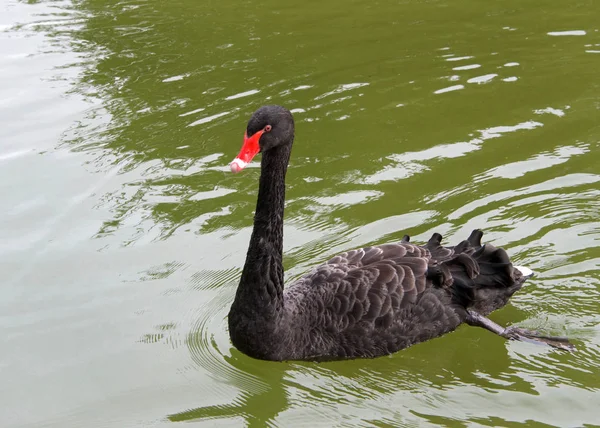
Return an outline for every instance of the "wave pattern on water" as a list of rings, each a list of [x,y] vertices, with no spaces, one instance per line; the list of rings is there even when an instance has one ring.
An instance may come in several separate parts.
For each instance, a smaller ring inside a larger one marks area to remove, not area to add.
[[[598,425],[598,411],[591,406],[600,390],[600,305],[599,148],[597,64],[600,43],[595,18],[586,2],[548,2],[540,21],[539,9],[518,1],[439,5],[428,2],[349,3],[323,2],[315,9],[301,2],[266,2],[260,10],[250,2],[108,2],[100,0],[35,2],[0,0],[0,185],[2,189],[2,270],[9,273],[1,298],[6,347],[0,362],[9,417],[21,426],[70,425],[159,426],[167,420],[254,426],[411,426],[428,425],[457,426]],[[325,363],[272,363],[252,360],[230,346],[226,318],[244,263],[256,201],[260,156],[235,177],[226,165],[239,151],[248,118],[260,104],[281,103],[294,113],[297,131],[287,182],[284,264],[289,281],[341,251],[411,235],[417,243],[440,231],[448,244],[465,238],[472,228],[484,228],[486,241],[505,247],[517,263],[532,267],[537,274],[493,319],[504,326],[514,324],[571,337],[579,349],[571,355],[528,344],[508,341],[467,325],[448,335],[385,358]]]

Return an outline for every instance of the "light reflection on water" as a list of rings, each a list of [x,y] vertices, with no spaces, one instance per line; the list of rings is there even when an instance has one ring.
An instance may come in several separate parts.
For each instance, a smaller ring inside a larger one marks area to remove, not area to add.
[[[0,266],[6,280],[0,300],[6,345],[0,365],[6,387],[0,395],[6,426],[157,426],[183,420],[239,426],[368,425],[463,425],[515,426],[533,422],[564,426],[600,423],[592,404],[599,389],[600,253],[597,99],[597,23],[577,5],[553,5],[544,23],[535,19],[539,10],[513,2],[520,13],[513,16],[490,5],[469,6],[475,24],[467,33],[451,24],[465,18],[459,6],[436,10],[427,4],[378,6],[323,4],[318,12],[301,4],[267,5],[259,20],[252,3],[205,5],[182,1],[167,5],[105,1],[24,3],[0,0],[0,181],[5,209],[0,214]],[[469,327],[386,358],[318,364],[293,362],[277,364],[251,360],[230,347],[226,318],[244,260],[256,196],[258,161],[237,177],[230,174],[227,164],[237,151],[250,113],[263,103],[283,103],[295,113],[298,134],[288,175],[285,254],[286,278],[292,279],[339,251],[411,235],[418,243],[439,230],[449,243],[465,238],[472,228],[484,228],[486,240],[506,247],[516,260],[539,273],[494,319],[501,324],[515,324],[573,337],[579,351],[569,355],[526,344],[509,342]]]

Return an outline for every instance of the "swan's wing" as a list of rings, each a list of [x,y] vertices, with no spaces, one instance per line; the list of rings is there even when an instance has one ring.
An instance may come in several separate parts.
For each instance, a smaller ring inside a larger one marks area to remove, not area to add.
[[[395,314],[401,309],[415,303],[417,296],[425,290],[427,283],[427,273],[430,254],[428,249],[402,242],[354,250],[340,254],[302,277],[288,288],[285,294],[289,303],[295,304],[296,316],[302,319],[304,314],[310,314],[310,318],[303,321],[316,326],[320,326],[333,333],[345,330],[359,323],[368,323],[378,327],[386,328],[393,322]]]
[[[306,343],[309,355],[335,355],[339,357],[383,355],[453,330],[465,319],[467,306],[487,313],[504,305],[508,299],[522,284],[513,277],[513,269],[504,250],[480,245],[481,232],[475,230],[468,239],[453,247],[441,247],[441,235],[435,233],[427,244],[421,247],[408,243],[408,239],[401,242],[354,250],[339,255],[300,278],[284,291],[286,315],[294,327],[293,341]]]
[[[462,319],[455,306],[451,304],[452,292],[442,287],[435,287],[436,282],[429,277],[430,251],[424,248],[403,242],[352,251],[334,258],[290,286],[284,293],[285,305],[290,321],[294,323],[294,342],[304,343],[308,356],[317,358],[334,355],[338,358],[384,355],[450,331],[461,323]],[[353,264],[343,264],[342,260],[348,260]]]
[[[482,247],[481,240],[483,233],[481,230],[475,229],[466,240],[464,240],[455,246],[441,246],[442,235],[438,233],[434,233],[425,246],[431,253],[431,258],[438,263],[441,263],[451,259],[458,254],[464,254],[471,255]]]
[[[339,254],[327,261],[325,265],[336,265],[359,268],[383,260],[399,260],[405,257],[416,257],[430,259],[431,257],[430,251],[426,248],[411,244],[405,241],[400,242],[385,244],[352,250]]]
[[[351,267],[361,267],[380,260],[389,259],[401,258],[407,255],[411,257],[426,257],[433,260],[434,264],[447,261],[462,253],[470,255],[481,247],[481,239],[483,235],[482,231],[475,229],[467,239],[454,246],[441,246],[442,236],[438,233],[434,233],[427,243],[423,246],[419,246],[409,243],[410,237],[406,234],[400,242],[375,246],[352,250],[337,255],[325,263],[331,265],[345,265]]]

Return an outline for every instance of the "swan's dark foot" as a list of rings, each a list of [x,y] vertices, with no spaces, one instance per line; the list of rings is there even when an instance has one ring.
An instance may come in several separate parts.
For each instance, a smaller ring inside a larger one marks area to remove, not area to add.
[[[502,336],[510,340],[517,340],[531,343],[542,344],[546,344],[555,348],[570,351],[574,351],[575,346],[569,342],[568,338],[557,336],[550,336],[544,335],[536,331],[521,328],[513,326],[511,326],[504,329]]]
[[[504,328],[479,313],[469,310],[468,315],[466,320],[467,324],[484,328],[505,338],[511,340],[517,340],[537,344],[548,345],[561,350],[572,351],[576,348],[569,341],[567,337],[559,337],[547,336],[535,331],[525,329],[513,326]]]

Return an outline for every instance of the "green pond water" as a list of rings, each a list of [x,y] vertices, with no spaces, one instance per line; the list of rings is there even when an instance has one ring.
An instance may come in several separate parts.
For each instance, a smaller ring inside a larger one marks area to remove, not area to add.
[[[318,1],[175,1],[109,0],[37,1],[0,0],[0,427],[169,427],[185,421],[196,426],[309,427],[486,426],[600,426],[600,3],[596,1]],[[258,161],[236,176],[227,165],[239,151],[248,117],[265,103],[280,103],[294,112],[297,132],[288,175],[284,262],[288,281],[344,249],[399,239],[406,233],[422,243],[436,230],[451,244],[467,237],[472,228],[483,228],[487,241],[507,249],[516,263],[531,267],[538,273],[492,320],[571,337],[579,350],[569,354],[526,343],[510,342],[481,329],[465,326],[450,334],[384,358],[326,363],[276,363],[253,360],[234,349],[229,341],[226,318],[244,262],[257,193]]]

